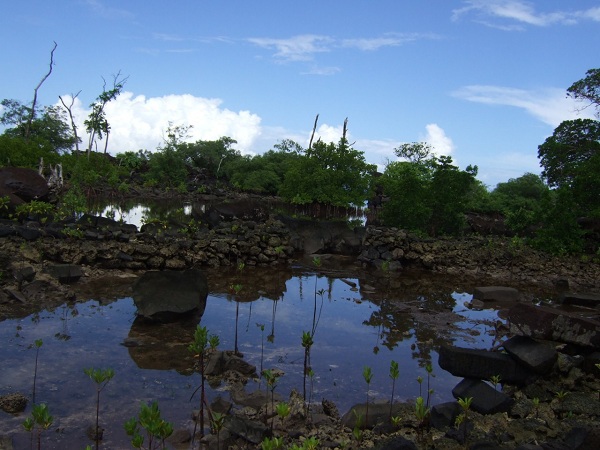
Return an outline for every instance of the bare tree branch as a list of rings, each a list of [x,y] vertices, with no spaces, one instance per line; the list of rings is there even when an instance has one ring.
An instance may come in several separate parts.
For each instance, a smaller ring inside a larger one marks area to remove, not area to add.
[[[317,114],[315,119],[313,128],[309,144],[310,145],[308,147],[309,151],[312,146],[313,139],[315,134],[319,116],[319,114]]]
[[[68,107],[65,102],[60,95],[59,98],[64,107],[67,111],[69,115],[71,123],[71,127],[75,138],[75,147],[77,152],[79,152],[79,147],[78,145],[80,140],[77,133],[77,129],[72,112],[72,108],[74,104],[75,100],[81,92],[81,89],[76,95],[71,94],[71,102]]]
[[[37,100],[38,91],[41,86],[46,80],[52,72],[53,67],[54,63],[53,58],[54,52],[57,48],[57,44],[54,40],[54,46],[50,54],[50,60],[49,69],[46,75],[42,79],[39,83],[34,90],[34,95],[31,110],[30,116],[25,129],[25,139],[27,140],[29,137],[31,125],[34,119]]]

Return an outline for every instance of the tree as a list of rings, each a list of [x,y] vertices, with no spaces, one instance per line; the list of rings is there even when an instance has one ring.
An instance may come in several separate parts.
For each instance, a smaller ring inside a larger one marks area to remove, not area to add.
[[[281,195],[292,202],[300,204],[317,203],[346,207],[352,205],[362,205],[369,198],[371,185],[371,174],[376,170],[375,166],[365,162],[364,153],[351,147],[345,138],[341,138],[338,144],[318,141],[302,153],[299,157],[292,161],[286,174],[281,190]]]
[[[14,138],[19,138],[25,141],[36,141],[38,146],[41,141],[45,141],[52,150],[59,153],[71,149],[73,145],[76,141],[66,121],[66,118],[61,108],[54,106],[44,107],[41,111],[37,111],[34,115],[36,118],[31,122],[28,121],[31,116],[31,108],[14,99],[4,99],[0,104],[4,107],[2,116],[0,116],[0,123],[8,126],[4,133],[4,135]]]
[[[414,231],[419,231],[434,236],[442,234],[460,235],[465,225],[465,213],[471,202],[472,194],[479,186],[476,182],[477,167],[468,166],[464,172],[452,164],[452,158],[448,156],[431,156],[431,148],[426,144],[408,144],[397,152],[398,156],[409,157],[413,161],[396,161],[388,164],[381,180],[384,192],[388,200],[383,206],[382,219],[386,225],[400,227]]]
[[[543,169],[542,174],[550,187],[570,190],[574,200],[581,208],[596,216],[600,215],[600,121],[588,119],[577,119],[563,122],[557,127],[552,135],[538,148],[538,156]]]
[[[591,69],[586,72],[586,77],[572,84],[567,90],[567,96],[582,101],[588,101],[589,105],[585,105],[583,109],[593,105],[596,109],[596,116],[600,116],[600,69]]]
[[[75,123],[72,108],[74,104],[76,98],[77,98],[81,91],[79,91],[76,95],[71,94],[71,101],[68,106],[62,97],[63,96],[58,96],[65,109],[68,113],[75,142],[75,150],[79,153],[79,143],[81,140],[77,133],[77,127]]]
[[[526,173],[520,177],[508,180],[507,182],[499,183],[490,195],[490,201],[498,211],[500,211],[506,218],[506,224],[513,231],[517,233],[521,233],[531,229],[536,225],[542,222],[542,218],[551,192],[540,176],[532,173]]]
[[[41,80],[35,88],[34,91],[34,95],[31,108],[29,117],[25,127],[25,139],[29,139],[30,133],[31,125],[35,117],[37,102],[37,97],[38,91],[41,86],[50,75],[51,75],[54,63],[53,56],[55,51],[57,47],[57,43],[55,41],[52,51],[51,49],[50,58],[49,69],[47,73]]]
[[[106,118],[105,109],[106,105],[111,101],[115,99],[120,95],[128,77],[121,78],[121,73],[119,72],[113,76],[113,87],[109,90],[106,89],[106,81],[103,77],[103,92],[97,98],[95,102],[90,105],[92,109],[88,117],[84,122],[86,130],[89,134],[88,149],[87,148],[88,159],[96,139],[101,139],[105,137],[105,143],[104,154],[107,150],[108,140],[108,136],[110,132],[110,126]]]
[[[394,149],[394,151],[397,157],[407,159],[408,161],[417,163],[422,162],[428,159],[432,156],[433,148],[431,145],[425,142],[415,142],[411,143],[405,143]]]

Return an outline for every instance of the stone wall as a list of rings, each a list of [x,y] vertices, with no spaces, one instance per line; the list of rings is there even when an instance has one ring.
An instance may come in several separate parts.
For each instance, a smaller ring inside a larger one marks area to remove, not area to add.
[[[269,265],[288,264],[291,259],[314,253],[335,253],[354,256],[364,268],[373,267],[393,272],[407,268],[416,268],[452,275],[494,279],[501,283],[508,282],[536,284],[547,287],[594,292],[599,292],[600,266],[593,258],[573,257],[552,257],[523,245],[520,241],[504,237],[482,236],[475,235],[462,238],[423,238],[395,228],[371,227],[351,229],[342,223],[320,224],[284,221],[271,217],[264,222],[236,221],[223,223],[216,227],[184,232],[177,226],[159,228],[145,227],[141,233],[133,226],[102,219],[95,221],[88,219],[77,224],[38,226],[32,224],[0,223],[0,251],[5,259],[18,259],[25,249],[30,249],[28,258],[61,263],[86,265],[109,269],[149,270],[164,269],[183,269],[201,266],[218,267],[243,263],[247,265]]]
[[[504,237],[471,235],[463,238],[423,238],[395,228],[367,227],[363,239],[362,251],[358,258],[365,266],[373,265],[388,270],[397,270],[403,267],[423,268],[435,272],[460,276],[483,277],[496,279],[500,282],[513,281],[517,283],[529,283],[564,289],[579,289],[592,292],[600,292],[600,264],[592,258],[582,257],[554,257],[525,246],[522,241]]]

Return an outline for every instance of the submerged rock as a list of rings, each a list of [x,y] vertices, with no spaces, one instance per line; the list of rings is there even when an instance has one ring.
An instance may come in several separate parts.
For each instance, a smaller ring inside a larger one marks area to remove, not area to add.
[[[177,319],[195,312],[201,315],[204,311],[208,294],[208,286],[206,277],[202,271],[195,269],[191,269],[183,271],[149,271],[143,274],[136,282],[133,287],[133,299],[139,316],[155,321],[163,322]]]

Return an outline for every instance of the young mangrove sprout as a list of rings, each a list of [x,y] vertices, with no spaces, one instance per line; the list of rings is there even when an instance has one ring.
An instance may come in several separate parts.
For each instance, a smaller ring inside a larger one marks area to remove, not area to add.
[[[142,403],[138,417],[133,417],[124,424],[125,431],[131,438],[131,445],[135,448],[151,450],[160,448],[165,449],[165,441],[173,432],[173,425],[161,418],[159,407],[156,401],[149,405]],[[145,437],[140,433],[143,429],[145,432]],[[145,438],[147,438],[147,445],[144,447]]]
[[[30,417],[26,418],[23,423],[23,427],[29,432],[33,434],[34,430],[37,430],[37,446],[38,450],[41,450],[41,435],[43,431],[48,429],[53,424],[53,417],[50,413],[48,407],[44,402],[40,404],[34,404]]]
[[[219,338],[215,335],[209,335],[207,328],[198,325],[194,334],[194,341],[188,346],[188,350],[197,357],[198,361],[197,362],[201,377],[200,392],[200,409],[199,413],[200,419],[201,436],[204,436],[204,404],[206,403],[205,388],[205,367],[207,356],[207,351],[209,347],[214,350],[219,345]],[[198,390],[197,388],[192,395],[191,399]],[[194,436],[196,432],[196,424],[195,422]]]
[[[99,415],[100,393],[106,386],[114,376],[114,370],[110,368],[103,369],[85,368],[84,372],[96,385],[96,418],[94,436],[96,450],[99,448],[99,442],[102,437],[99,425]]]

